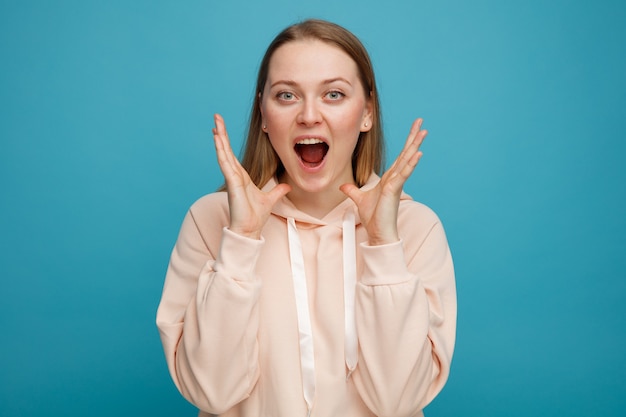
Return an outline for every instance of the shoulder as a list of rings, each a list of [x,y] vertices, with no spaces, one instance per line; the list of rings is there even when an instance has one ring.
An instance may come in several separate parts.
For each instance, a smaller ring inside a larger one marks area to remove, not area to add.
[[[202,230],[206,230],[210,227],[215,227],[221,230],[221,228],[227,225],[229,221],[229,212],[227,196],[226,192],[215,192],[204,196],[195,201],[191,206],[189,210],[189,214],[193,219],[197,226]]]
[[[220,208],[228,210],[228,206],[227,193],[220,191],[218,192],[211,193],[203,196],[198,199],[191,205],[190,210],[194,211],[205,210],[212,210]]]
[[[404,199],[400,201],[399,210],[399,221],[401,222],[405,221],[419,223],[424,226],[430,225],[431,227],[435,224],[440,223],[440,219],[432,209],[426,205],[417,201],[410,199]]]
[[[445,241],[445,233],[439,217],[431,208],[424,204],[410,199],[402,199],[400,203],[398,215],[398,227],[400,236],[407,244],[421,246],[422,243],[430,238],[438,239],[442,237]]]

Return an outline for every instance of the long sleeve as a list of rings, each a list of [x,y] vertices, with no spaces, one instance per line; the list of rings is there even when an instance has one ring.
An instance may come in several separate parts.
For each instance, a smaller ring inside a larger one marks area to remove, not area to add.
[[[217,415],[225,417],[260,416],[288,417],[306,415],[299,328],[287,225],[287,218],[296,219],[302,245],[315,356],[315,395],[311,417],[343,416],[348,417],[419,417],[422,410],[442,388],[448,376],[454,341],[456,318],[456,299],[452,261],[443,229],[436,215],[428,208],[413,201],[400,201],[398,225],[402,241],[389,245],[368,247],[366,229],[355,219],[356,266],[355,319],[358,344],[358,364],[346,381],[345,342],[346,338],[344,284],[342,277],[343,218],[346,210],[356,210],[351,200],[346,200],[323,219],[316,219],[298,211],[286,197],[277,203],[263,231],[263,240],[249,239],[228,231],[229,215],[226,193],[215,193],[202,198],[191,207],[184,221],[171,257],[157,314],[157,321],[171,377],[182,395],[201,410],[200,416]]]
[[[362,244],[363,271],[357,289],[357,308],[356,313],[359,342],[359,363],[353,375],[355,384],[363,400],[373,413],[380,416],[415,416],[438,394],[448,378],[455,340],[456,314],[456,293],[452,260],[445,235],[437,218],[423,237],[410,235],[408,231],[400,242],[382,246],[369,246]],[[401,230],[411,229],[407,223]]]
[[[259,376],[257,333],[259,324],[258,301],[261,281],[254,276],[254,270],[263,242],[239,236],[225,228],[213,228],[211,233],[201,233],[202,225],[198,225],[191,209],[183,223],[178,240],[172,254],[157,315],[157,321],[170,373],[177,387],[185,398],[202,410],[217,414],[224,412],[249,396]],[[220,224],[219,217],[215,223]]]

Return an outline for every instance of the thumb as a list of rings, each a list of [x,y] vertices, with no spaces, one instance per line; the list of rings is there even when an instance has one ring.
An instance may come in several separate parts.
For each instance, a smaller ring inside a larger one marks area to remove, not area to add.
[[[277,185],[272,189],[268,192],[268,196],[271,202],[272,206],[279,200],[283,197],[290,191],[291,191],[291,187],[287,184],[283,183]]]
[[[361,198],[362,192],[357,186],[353,184],[348,183],[340,186],[339,188],[345,195],[351,199],[358,205],[359,202]]]

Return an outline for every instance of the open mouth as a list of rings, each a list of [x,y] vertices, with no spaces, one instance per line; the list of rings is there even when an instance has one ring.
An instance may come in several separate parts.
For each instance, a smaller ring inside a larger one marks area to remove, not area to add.
[[[327,154],[329,147],[326,143],[316,138],[309,138],[298,141],[294,148],[303,164],[308,167],[315,167],[321,164]]]

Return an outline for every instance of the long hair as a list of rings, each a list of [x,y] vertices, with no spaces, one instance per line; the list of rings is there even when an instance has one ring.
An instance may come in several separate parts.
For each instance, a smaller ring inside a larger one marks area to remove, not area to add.
[[[352,156],[353,176],[358,187],[363,186],[373,171],[380,175],[384,165],[384,145],[382,123],[373,67],[366,49],[356,36],[344,28],[336,24],[322,20],[310,19],[288,27],[278,34],[270,44],[261,62],[258,74],[243,157],[241,163],[257,186],[261,188],[274,176],[278,177],[284,173],[284,167],[272,146],[267,135],[262,129],[262,120],[260,105],[268,74],[270,61],[273,54],[279,47],[289,42],[308,39],[318,40],[338,47],[350,56],[356,64],[365,95],[372,103],[372,126],[369,131],[360,133],[359,139]]]

